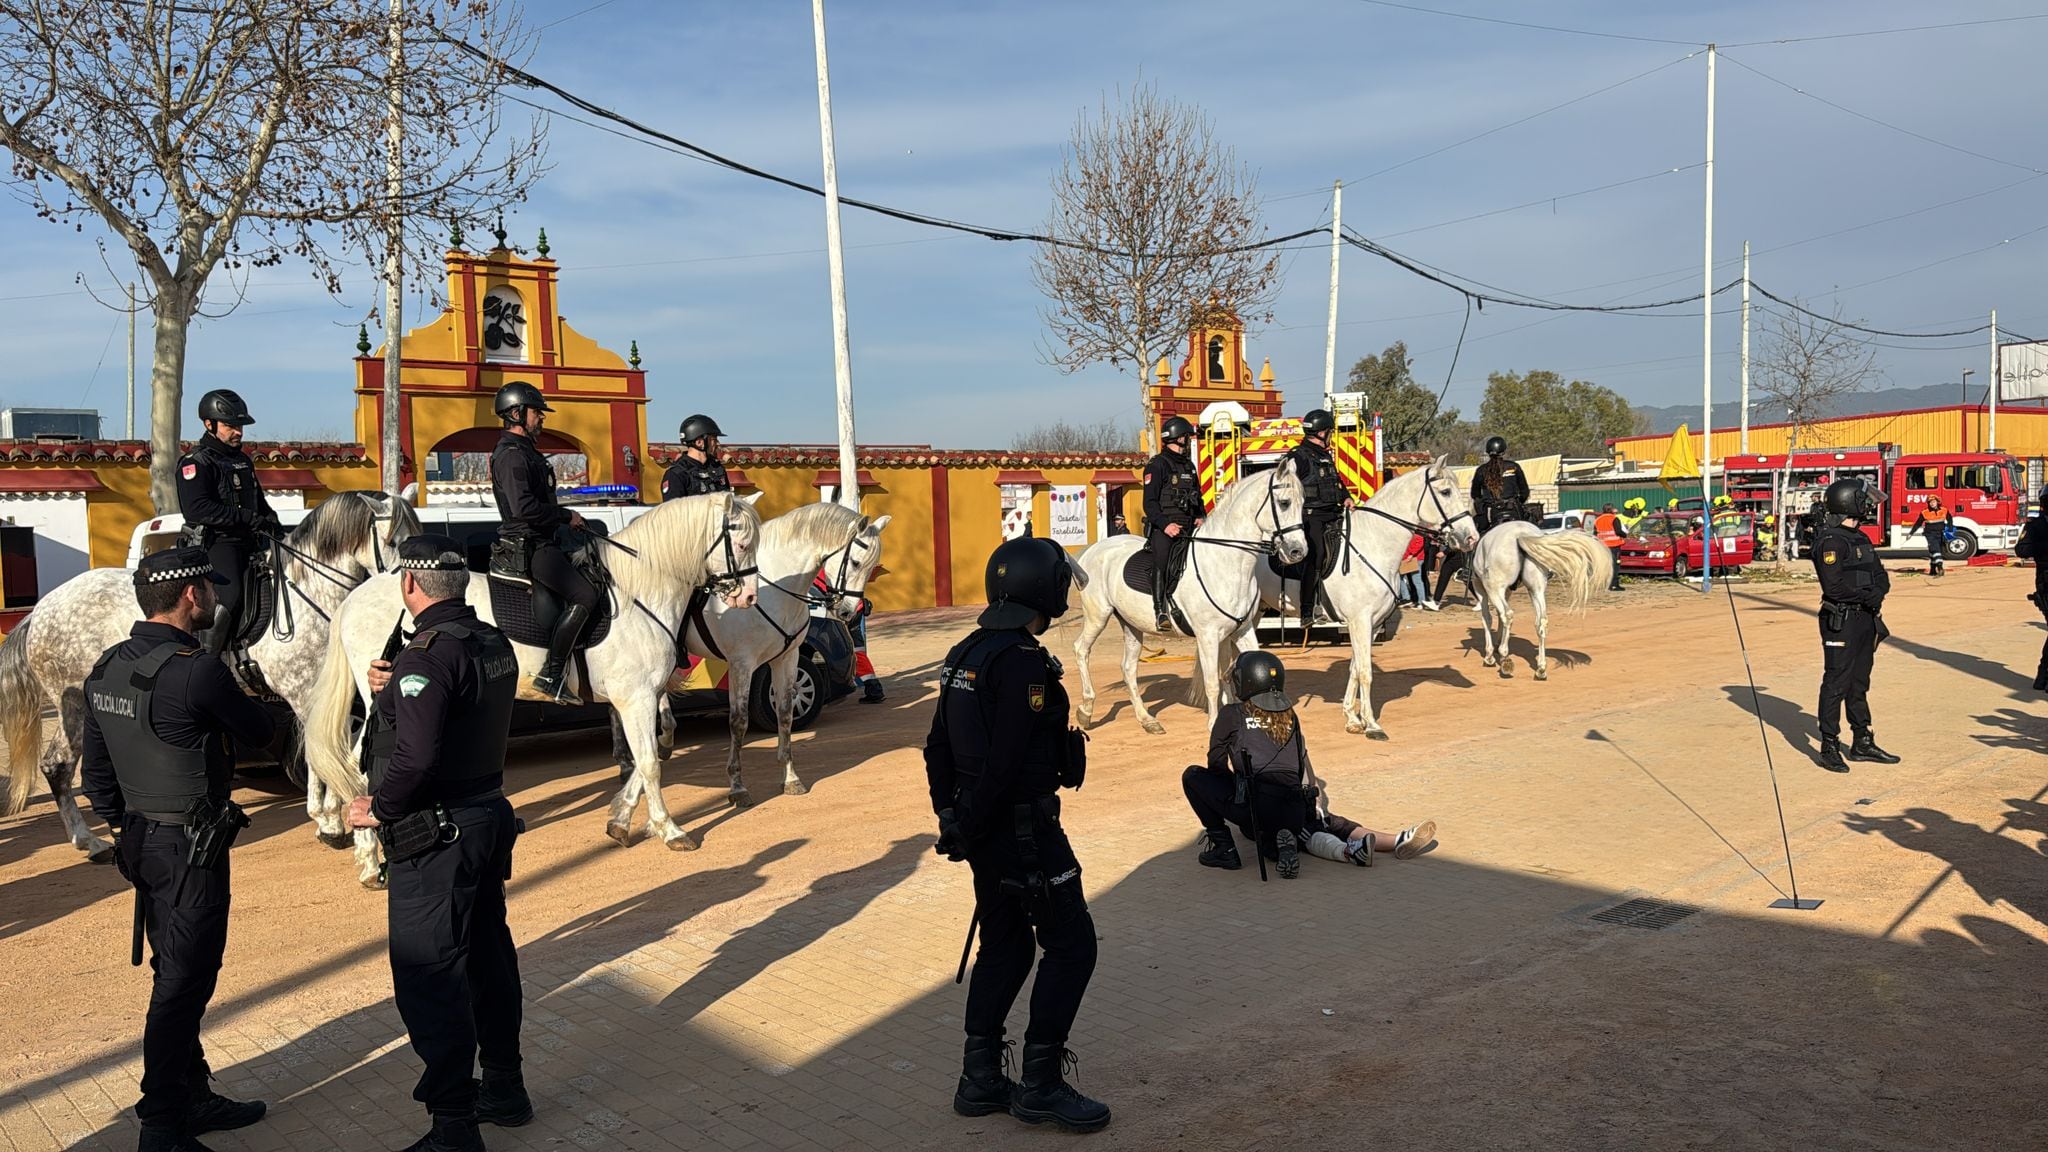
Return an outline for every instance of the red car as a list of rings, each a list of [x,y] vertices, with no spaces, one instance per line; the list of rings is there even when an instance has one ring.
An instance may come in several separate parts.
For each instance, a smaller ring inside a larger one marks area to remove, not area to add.
[[[1669,574],[1681,580],[1702,569],[1705,541],[1701,530],[1702,515],[1695,511],[1653,514],[1644,518],[1623,542],[1618,554],[1621,571],[1633,574]],[[1713,517],[1712,566],[1716,572],[1737,570],[1755,560],[1755,516],[1745,512],[1722,512]]]

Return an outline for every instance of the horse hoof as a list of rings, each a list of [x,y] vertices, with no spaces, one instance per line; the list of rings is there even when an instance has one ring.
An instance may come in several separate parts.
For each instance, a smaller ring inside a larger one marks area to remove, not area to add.
[[[1511,668],[1505,665],[1501,665],[1498,672],[1500,679],[1512,679],[1514,674]]]
[[[621,847],[630,846],[632,838],[630,826],[620,823],[608,823],[606,829],[606,835]]]
[[[1359,721],[1347,721],[1346,732],[1350,734],[1361,734],[1369,731],[1365,724]]]
[[[384,880],[375,875],[360,879],[360,883],[363,888],[370,891],[379,891],[387,888]]]
[[[316,838],[323,844],[331,849],[342,850],[352,849],[354,843],[354,836],[348,832],[330,833],[322,832],[316,834]]]
[[[1146,732],[1153,735],[1163,735],[1166,731],[1163,725],[1155,720],[1141,722],[1141,725]]]
[[[806,795],[809,791],[808,785],[799,780],[792,780],[785,783],[783,791],[785,795]]]
[[[92,849],[87,852],[87,859],[90,863],[98,865],[107,865],[112,863],[114,859],[114,846],[109,844],[98,848]]]
[[[1539,669],[1533,673],[1533,679],[1537,681],[1543,681],[1547,680],[1547,669]]]
[[[1369,739],[1379,741],[1388,741],[1390,738],[1382,729],[1374,728],[1369,730],[1365,733]]]
[[[693,851],[699,848],[699,843],[686,831],[679,830],[676,834],[666,839],[665,844],[670,850],[680,852]]]

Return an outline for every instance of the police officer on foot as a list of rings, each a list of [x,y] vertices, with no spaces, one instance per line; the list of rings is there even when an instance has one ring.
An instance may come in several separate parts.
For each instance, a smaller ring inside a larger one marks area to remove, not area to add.
[[[2034,561],[2034,591],[2028,598],[2044,616],[2048,616],[2048,487],[2044,487],[2038,497],[2035,514],[2025,524],[2014,549],[2015,556]],[[2045,640],[2032,687],[2037,691],[2048,691],[2048,640]]]
[[[1065,1046],[1098,955],[1094,926],[1081,889],[1081,868],[1059,822],[1059,787],[1080,788],[1085,768],[1085,741],[1067,727],[1068,705],[1060,664],[1035,638],[1067,610],[1073,571],[1065,550],[1048,539],[1020,538],[1000,544],[987,563],[986,588],[989,604],[972,632],[949,652],[941,676],[941,698],[924,750],[931,801],[940,823],[937,851],[971,865],[981,943],[967,994],[965,1058],[952,1107],[961,1115],[978,1116],[1005,1110],[1028,1123],[1052,1122],[1072,1131],[1095,1131],[1110,1123],[1110,1109],[1065,1083],[1062,1062],[1073,1058]],[[1005,1020],[1031,969],[1036,950],[1042,950],[1021,1060],[1021,1083],[1009,1080]]]
[[[1309,549],[1300,590],[1299,614],[1303,624],[1303,644],[1307,644],[1310,621],[1324,617],[1318,602],[1322,572],[1332,551],[1342,546],[1336,531],[1349,498],[1329,447],[1336,423],[1331,412],[1315,408],[1302,417],[1303,440],[1287,454],[1301,481],[1304,493],[1303,517]]]
[[[728,475],[721,461],[719,440],[724,434],[712,417],[694,413],[682,422],[679,433],[683,451],[664,473],[661,487],[663,500],[728,491],[731,487]]]
[[[1487,461],[1475,469],[1469,494],[1483,532],[1501,524],[1523,519],[1523,509],[1529,498],[1529,489],[1526,477],[1515,462],[1506,458],[1508,447],[1504,437],[1492,435],[1483,443]]]
[[[463,548],[446,536],[420,535],[399,546],[400,590],[417,631],[388,669],[372,669],[377,711],[370,748],[372,793],[350,804],[348,826],[378,830],[388,866],[389,944],[395,1003],[425,1068],[413,1094],[429,1111],[433,1128],[406,1152],[476,1152],[484,1147],[477,1124],[522,1125],[534,1114],[523,1084],[518,1036],[522,1015],[518,960],[506,920],[505,882],[510,876],[517,821],[502,791],[503,762],[518,676],[517,657],[500,631],[480,620],[464,600],[468,576]]]
[[[207,392],[199,401],[198,412],[205,434],[179,461],[177,492],[187,540],[206,550],[216,571],[228,582],[219,589],[219,612],[206,646],[216,656],[227,651],[241,624],[249,561],[262,544],[261,535],[276,532],[279,520],[267,502],[251,460],[242,448],[245,427],[254,423],[244,400],[231,390],[219,389]]]
[[[141,1098],[136,1107],[142,1152],[206,1152],[198,1135],[252,1125],[265,1114],[265,1103],[232,1101],[213,1092],[200,1041],[200,1023],[216,984],[226,944],[230,898],[228,848],[247,819],[229,797],[236,742],[261,747],[274,735],[269,711],[241,691],[223,662],[200,647],[193,633],[213,618],[221,577],[201,548],[186,545],[145,556],[133,576],[137,601],[146,618],[133,626],[130,638],[105,652],[84,684],[83,786],[95,809],[117,833],[116,865],[135,888],[138,923],[151,945],[152,992],[142,1042]],[[132,957],[140,964],[139,936]]]
[[[1820,627],[1824,653],[1824,671],[1819,704],[1820,764],[1829,771],[1849,772],[1840,743],[1840,715],[1845,701],[1854,736],[1846,759],[1892,764],[1901,760],[1874,744],[1867,693],[1876,646],[1889,632],[1881,618],[1882,603],[1889,590],[1889,579],[1869,540],[1857,526],[1874,511],[1874,501],[1857,479],[1838,479],[1827,488],[1824,497],[1825,517],[1815,536],[1812,559],[1821,587]]]
[[[1171,592],[1166,576],[1171,559],[1192,537],[1193,530],[1201,523],[1204,511],[1197,468],[1189,453],[1195,427],[1185,417],[1172,416],[1161,426],[1161,449],[1147,464],[1143,474],[1144,511],[1147,525],[1147,547],[1153,559],[1153,594],[1157,631],[1165,633],[1173,630],[1170,610]]]

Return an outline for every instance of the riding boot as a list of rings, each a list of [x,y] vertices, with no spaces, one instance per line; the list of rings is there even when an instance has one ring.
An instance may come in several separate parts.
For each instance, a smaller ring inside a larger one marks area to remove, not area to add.
[[[1829,771],[1839,773],[1846,773],[1851,770],[1844,760],[1837,739],[1822,736],[1818,758],[1820,766]]]
[[[1242,868],[1242,861],[1229,829],[1205,829],[1206,844],[1197,861],[1201,866],[1235,870]]]
[[[1154,576],[1153,605],[1157,632],[1170,634],[1174,629],[1170,606],[1171,597],[1163,573],[1155,572]]]
[[[1083,1095],[1064,1080],[1063,1065],[1073,1061],[1072,1053],[1061,1044],[1034,1043],[1027,1041],[1023,1048],[1021,1081],[1010,1108],[1012,1116],[1029,1123],[1052,1122],[1072,1132],[1092,1132],[1105,1127],[1112,1117],[1108,1106]]]
[[[1895,764],[1901,762],[1901,757],[1890,753],[1875,744],[1873,734],[1868,730],[1855,732],[1851,747],[1847,753],[1847,759],[1888,764]]]
[[[561,615],[554,627],[543,666],[532,680],[534,691],[560,701],[565,699],[565,672],[568,661],[591,615],[590,609],[572,603]]]
[[[981,1116],[1008,1110],[1017,1085],[1005,1074],[1010,1058],[1009,1043],[1000,1037],[968,1035],[965,1041],[962,1070],[953,1103],[954,1112],[964,1116]]]

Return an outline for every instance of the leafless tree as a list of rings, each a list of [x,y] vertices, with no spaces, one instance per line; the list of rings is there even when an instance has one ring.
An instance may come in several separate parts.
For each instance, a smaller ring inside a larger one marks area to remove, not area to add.
[[[397,29],[405,46],[402,69],[391,67],[393,20],[385,0],[0,0],[0,147],[11,153],[13,186],[42,218],[83,231],[90,220],[129,250],[154,318],[151,384],[152,497],[160,511],[175,507],[174,484],[189,322],[210,302],[231,309],[247,286],[247,270],[302,259],[330,292],[339,294],[344,260],[381,256],[393,217],[435,225],[407,229],[423,258],[406,261],[422,271],[437,268],[442,225],[520,199],[541,168],[544,140],[541,124],[508,132],[500,117],[501,61],[523,54],[525,38],[515,6],[472,0],[409,0]],[[386,135],[395,84],[405,126],[403,194],[386,195]],[[101,244],[101,262],[114,282],[129,280]],[[229,288],[207,299],[212,276],[225,268]]]
[[[1754,384],[1768,407],[1782,409],[1790,426],[1787,453],[1801,448],[1803,437],[1813,424],[1829,414],[1842,396],[1865,389],[1883,375],[1875,362],[1875,351],[1851,329],[1845,328],[1839,306],[1830,319],[1790,309],[1776,311],[1752,365]],[[1778,545],[1781,558],[1788,558],[1794,531],[1783,507],[1786,470],[1782,470],[1773,499],[1773,513],[1778,519]]]
[[[1265,321],[1278,278],[1279,257],[1264,249],[1230,251],[1263,240],[1254,172],[1215,139],[1211,122],[1198,108],[1163,98],[1155,84],[1142,84],[1078,118],[1065,157],[1052,183],[1053,205],[1045,231],[1064,245],[1040,245],[1034,254],[1033,277],[1048,301],[1041,313],[1047,330],[1046,359],[1066,373],[1103,361],[1135,372],[1142,407],[1153,357],[1194,323],[1202,309],[1221,306],[1247,322]]]
[[[1136,438],[1130,428],[1114,419],[1106,419],[1093,424],[1070,423],[1061,419],[1013,437],[1012,448],[1020,452],[1055,453],[1112,453],[1133,451],[1137,448]]]

